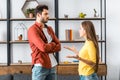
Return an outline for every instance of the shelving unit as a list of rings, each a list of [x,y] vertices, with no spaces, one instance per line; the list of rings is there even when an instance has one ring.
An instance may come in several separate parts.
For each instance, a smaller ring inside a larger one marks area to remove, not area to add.
[[[98,42],[99,42],[100,48],[100,53],[101,59],[103,63],[98,66],[100,66],[100,70],[101,70],[103,66],[103,70],[104,68],[103,76],[107,74],[104,72],[108,72],[106,70],[106,0],[98,0],[99,3],[100,1],[98,8],[99,6],[98,12],[100,13],[99,17],[96,18],[88,16],[89,17],[83,18],[74,17],[72,16],[76,13],[72,12],[75,13],[71,15],[67,18],[64,18],[63,14],[61,14],[65,11],[61,12],[60,11],[60,5],[61,7],[60,1],[63,1],[61,0],[54,0],[54,6],[53,11],[54,9],[53,15],[55,16],[51,16],[54,18],[50,18],[49,21],[53,21],[53,22],[55,26],[55,32],[58,37],[59,38],[62,45],[69,44],[69,45],[72,44],[76,44],[80,45],[80,44],[84,43],[84,40],[77,40],[67,41],[63,38],[61,38],[61,34],[63,34],[65,28],[70,28],[71,26],[69,27],[63,27],[63,30],[61,32],[63,32],[63,33],[60,33],[60,31],[62,26],[65,25],[65,26],[67,25],[69,26],[68,23],[72,24],[72,26],[74,25],[77,27],[74,27],[78,29],[79,25],[76,25],[79,23],[80,25],[81,21],[87,20],[90,20],[94,22],[95,23],[99,24],[99,26],[98,26],[100,30],[99,29],[100,34]],[[11,47],[12,49],[12,45],[28,44],[28,41],[16,41],[12,40],[11,33],[13,32],[11,31],[12,25],[10,25],[14,22],[29,21],[27,22],[31,21],[35,21],[35,18],[29,19],[31,18],[18,18],[20,17],[16,18],[10,16],[15,13],[11,13],[12,11],[12,7],[13,9],[11,2],[13,0],[8,0],[6,1],[7,3],[6,2],[7,10],[7,15],[6,19],[0,19],[0,21],[6,21],[7,27],[7,41],[0,41],[0,44],[6,44],[7,46],[7,66],[14,65],[14,66],[17,65],[17,66],[22,64],[20,64],[12,63],[11,58],[12,54],[11,54],[12,52]],[[72,69],[74,71],[77,71],[77,66],[79,65],[75,63],[69,64],[61,64],[62,62],[60,61],[60,57],[61,53],[59,52],[60,53],[56,54],[56,57],[59,64],[57,68],[57,73],[60,73],[62,68],[63,71],[63,68],[68,69]],[[82,5],[84,1],[85,0],[81,1],[81,5]],[[104,78],[100,78],[106,80],[106,75]],[[100,76],[102,76],[102,72],[100,72]],[[24,64],[24,63],[21,65],[27,65],[26,63]],[[83,5],[86,6],[91,6],[89,5]],[[70,11],[66,9],[66,11],[67,11],[69,12]],[[67,7],[63,5],[65,8]],[[63,53],[67,54],[65,52],[65,51]],[[77,74],[79,73],[75,73],[75,75]],[[74,75],[74,72],[73,73],[72,75]],[[74,0],[72,1],[76,2]],[[73,7],[72,10],[74,10]],[[75,10],[77,10],[76,7]],[[75,12],[78,13],[78,11]],[[75,6],[74,3],[73,5]],[[66,23],[68,24],[64,24],[65,23]],[[63,52],[63,47],[62,50]],[[73,0],[69,0],[71,1]],[[67,6],[69,6],[68,4]],[[80,8],[82,8],[81,6]],[[29,65],[31,64],[27,64]],[[63,72],[62,74],[64,74]],[[65,74],[67,74],[66,72]]]
[[[9,20],[8,18],[9,22],[9,28],[10,26],[9,31],[11,28],[11,31],[9,33],[9,37],[10,35],[9,40],[9,49],[8,47],[9,51],[9,64],[7,65],[17,65],[17,64],[17,62],[13,62],[14,60],[13,59],[15,54],[16,57],[16,52],[17,52],[14,48],[14,45],[16,47],[20,46],[19,47],[25,46],[23,45],[28,46],[27,50],[26,51],[26,52],[23,53],[26,53],[27,51],[27,55],[29,54],[30,55],[31,52],[28,53],[28,51],[31,51],[28,49],[29,47],[29,43],[28,45],[29,42],[26,40],[21,40],[23,41],[16,40],[18,41],[14,40],[13,36],[14,38],[13,34],[13,30],[15,25],[15,23],[19,22],[17,23],[21,22],[19,23],[24,22],[26,22],[23,24],[27,25],[25,24],[30,24],[29,27],[34,23],[35,19],[36,18],[26,18],[23,14],[23,17],[19,17],[19,16],[18,17],[13,15],[16,13],[13,13],[18,11],[19,10],[15,11],[16,10],[12,8],[16,5],[12,3],[16,3],[12,1],[14,0],[12,0],[8,2],[9,4],[9,10],[10,8],[9,15]],[[56,17],[55,19],[54,16],[50,16],[52,17],[50,18],[48,23],[53,22],[55,24]],[[17,9],[21,10],[21,9],[22,7],[22,9],[21,13],[23,11],[23,7],[21,6],[21,8],[17,8]],[[23,4],[25,7],[25,3],[24,2],[28,1],[27,0],[23,2]],[[23,64],[27,62],[26,61],[21,64],[25,65]],[[19,55],[22,55],[18,52],[17,55],[19,53]],[[28,61],[27,59],[28,62],[31,62],[31,60]],[[33,1],[37,1],[35,0],[30,0]],[[31,57],[31,56],[28,57],[32,58]],[[22,65],[20,64],[18,64],[18,65]],[[19,15],[20,15],[21,14],[17,14]],[[30,23],[33,22],[32,24]]]
[[[105,44],[104,47],[105,45],[104,50],[105,55],[104,53],[105,56],[103,57],[106,59],[106,1],[102,0],[97,1],[101,3],[98,4],[100,4],[99,9],[100,7],[99,11],[99,15],[100,13],[99,17],[93,17],[79,18],[72,18],[74,17],[70,18],[72,17],[64,18],[58,17],[59,16],[59,7],[58,6],[61,4],[58,5],[57,6],[58,9],[56,9],[57,13],[56,11],[57,16],[56,21],[57,19],[58,25],[57,33],[58,32],[59,32],[59,30],[60,26],[61,28],[60,23],[60,21],[65,22],[63,21],[67,21],[67,24],[69,21],[69,23],[73,21],[79,22],[80,23],[82,21],[86,20],[90,20],[94,22],[97,21],[96,23],[100,25],[97,27],[101,27],[100,28],[99,32],[100,30],[99,39],[98,41],[100,45],[101,44],[101,46],[99,47],[103,48],[103,46],[102,45]],[[85,42],[82,40],[78,41],[80,40],[75,40],[71,41],[61,40],[61,43],[80,43],[83,42],[81,43]],[[56,34],[58,35],[58,36],[60,40],[60,36],[59,33]],[[99,50],[101,50],[101,54],[103,54],[102,51],[102,49]],[[106,64],[106,61],[106,60],[102,62],[105,62]],[[59,0],[56,1],[58,1],[57,4],[58,4]],[[88,6],[90,6],[89,4]],[[64,30],[63,31],[64,33]]]
[[[99,66],[98,75],[101,76],[100,80],[106,80],[107,69],[106,62],[106,1],[104,0],[98,0],[99,4],[99,6],[95,5],[100,8],[99,9],[97,8],[99,11],[98,11],[100,15],[96,18],[97,17],[92,17],[78,18],[71,16],[72,14],[71,13],[73,12],[70,12],[69,3],[68,5],[64,0],[64,4],[62,4],[62,10],[64,5],[65,9],[64,10],[64,11],[59,10],[61,5],[59,2],[61,1],[59,0],[57,0],[57,7],[56,11],[57,17],[56,19],[58,23],[57,26],[58,26],[57,31],[58,33],[57,34],[59,38],[62,45],[64,46],[65,44],[70,46],[74,45],[72,44],[78,45],[82,45],[83,42],[84,44],[84,40],[74,40],[74,39],[71,41],[67,41],[63,38],[61,38],[61,36],[64,37],[61,35],[65,35],[66,34],[62,34],[65,32],[65,26],[67,30],[68,29],[74,29],[74,27],[72,27],[71,26],[73,26],[72,23],[73,21],[73,24],[78,24],[77,23],[77,22],[81,23],[81,21],[88,20],[90,20],[94,22],[92,23],[96,23],[94,27],[99,26],[97,27],[99,32],[100,32],[99,35],[99,41],[98,39],[100,50],[100,55],[102,63],[99,63]],[[59,64],[57,70],[58,68],[58,74],[63,75],[78,75],[77,69],[79,68],[77,68],[78,64],[77,66],[78,63],[70,62],[65,60],[69,60],[62,57],[65,57],[67,53],[71,53],[72,56],[72,53],[67,51],[68,50],[64,51],[61,51],[57,56],[57,57]],[[82,7],[76,7],[79,10],[78,8],[80,8],[82,11],[83,6],[83,4],[86,4],[84,5],[85,8],[86,6],[87,5],[87,9],[90,6],[90,7],[92,6],[88,5],[83,1],[80,1],[83,3],[78,4],[81,5],[82,5]],[[59,15],[64,12],[66,15],[65,11],[66,13],[68,10],[68,15],[71,15],[69,16],[71,17],[66,18],[62,18],[65,16],[61,16],[65,14]],[[74,4],[74,2],[73,2],[73,7],[78,6]],[[72,13],[75,15],[76,12],[79,12],[77,11]],[[62,23],[63,21],[63,24],[66,23],[67,23],[67,25],[66,24],[64,25],[62,25]],[[67,70],[63,72],[62,72],[64,68],[64,70]],[[63,48],[62,46],[62,49],[63,50],[66,50],[64,49]],[[69,26],[71,27],[68,27],[66,26],[68,25]],[[66,3],[66,7],[65,7],[65,3]],[[72,1],[73,0],[71,0],[68,2]],[[79,28],[76,27],[78,30]],[[70,7],[72,6],[72,3],[71,5]],[[73,9],[77,10],[75,8]],[[69,24],[69,23],[71,24],[70,26]],[[96,25],[97,23],[99,25]],[[62,60],[60,59],[63,58]],[[80,2],[79,0],[78,2]],[[68,7],[69,9],[67,9]],[[66,12],[65,10],[66,8]],[[85,11],[84,9],[83,11]],[[77,26],[79,27],[79,25]],[[60,33],[61,31],[62,33]],[[70,45],[71,43],[72,45]],[[76,23],[75,22],[76,20]],[[61,55],[63,56],[60,56]]]

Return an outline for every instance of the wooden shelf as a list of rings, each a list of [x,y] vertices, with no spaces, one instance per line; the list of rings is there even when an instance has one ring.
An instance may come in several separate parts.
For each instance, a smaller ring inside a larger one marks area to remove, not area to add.
[[[60,62],[59,65],[78,65],[79,62]],[[100,62],[99,61],[99,65],[104,65],[106,63]]]
[[[29,43],[28,40],[17,40],[15,41],[10,41],[10,43]]]
[[[21,73],[26,74],[31,74],[32,70],[31,72],[31,65],[13,65],[9,66],[0,66],[0,75],[9,74]]]
[[[35,21],[35,18],[12,18],[9,20],[14,21]],[[57,18],[51,18],[48,20],[55,20]]]
[[[7,44],[7,42],[5,41],[0,41],[0,44]]]
[[[106,18],[58,18],[58,20],[104,20]],[[14,21],[34,21],[36,19],[34,18],[12,18],[9,20]],[[51,18],[48,20],[56,20],[56,18]],[[0,20],[4,21],[2,20],[8,20],[6,19],[0,19]]]
[[[31,63],[25,62],[27,63],[22,62],[24,63],[12,63],[9,65],[13,66],[17,66],[22,65],[20,66],[24,65],[23,66],[27,65],[31,65]]]
[[[68,64],[61,64],[57,66],[57,74],[62,75],[78,75],[78,64],[72,64],[74,65]],[[98,73],[97,71],[98,76],[103,76],[107,75],[107,67],[105,63],[100,63],[98,67]],[[64,71],[63,72],[63,70],[64,70]]]
[[[104,20],[106,18],[60,18],[57,20]]]
[[[86,41],[82,40],[76,40],[70,41],[62,40],[59,42],[64,43],[84,43]],[[105,42],[105,40],[98,40],[98,42]]]
[[[82,40],[78,40],[80,41],[76,40],[70,41],[62,40],[59,42],[64,43],[84,43],[86,41]],[[21,41],[17,40],[19,41],[10,41],[10,43],[30,43],[26,40]],[[100,40],[97,42],[105,42],[105,40]]]
[[[61,62],[60,61],[59,65],[64,65],[68,66],[73,65],[78,65],[78,63],[70,62],[67,63]]]
[[[7,63],[0,63],[0,66],[7,66]]]
[[[7,21],[7,19],[4,19],[0,18],[0,21]]]

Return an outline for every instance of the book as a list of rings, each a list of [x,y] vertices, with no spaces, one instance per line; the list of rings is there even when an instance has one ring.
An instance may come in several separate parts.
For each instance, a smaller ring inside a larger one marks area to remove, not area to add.
[[[66,40],[68,41],[72,41],[73,39],[73,30],[71,29],[66,29],[65,32]]]

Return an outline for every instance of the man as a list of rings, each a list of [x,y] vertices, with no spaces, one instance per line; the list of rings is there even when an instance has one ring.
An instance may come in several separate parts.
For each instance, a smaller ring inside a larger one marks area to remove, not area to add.
[[[56,60],[54,56],[54,53],[61,50],[61,47],[60,42],[56,36],[52,28],[51,27],[46,25],[45,23],[47,23],[49,18],[48,7],[49,6],[43,5],[38,5],[35,10],[36,21],[35,22],[29,29],[28,32],[28,38],[29,42],[32,52],[31,57],[32,55],[32,66],[33,64],[32,73],[32,80],[55,80],[56,70],[55,72],[55,67],[57,64]]]

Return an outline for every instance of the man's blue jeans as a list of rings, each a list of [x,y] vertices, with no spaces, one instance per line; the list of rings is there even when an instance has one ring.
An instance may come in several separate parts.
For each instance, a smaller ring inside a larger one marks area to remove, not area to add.
[[[96,73],[94,73],[88,76],[86,76],[80,75],[80,80],[99,80],[98,77]]]
[[[34,66],[32,69],[32,80],[56,80],[56,71],[55,67],[51,68],[52,69],[47,69],[40,66]]]

